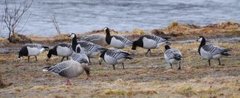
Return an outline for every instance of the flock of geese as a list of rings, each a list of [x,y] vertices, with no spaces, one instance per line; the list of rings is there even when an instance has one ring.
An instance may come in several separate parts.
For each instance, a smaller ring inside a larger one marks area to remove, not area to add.
[[[29,63],[30,56],[34,56],[37,62],[37,56],[44,51],[48,50],[47,61],[52,57],[52,55],[58,56],[62,57],[61,62],[56,64],[56,65],[44,67],[43,70],[57,74],[63,77],[67,78],[67,84],[71,84],[70,79],[78,76],[84,72],[86,72],[88,77],[90,76],[90,71],[89,64],[92,64],[90,59],[96,57],[100,55],[101,59],[99,63],[103,61],[108,64],[113,66],[114,71],[115,69],[115,64],[122,64],[123,69],[125,68],[124,61],[128,59],[133,59],[133,55],[126,51],[120,50],[126,47],[132,47],[132,50],[136,50],[138,46],[147,50],[146,55],[150,53],[151,55],[151,49],[155,49],[162,45],[165,45],[164,57],[166,61],[171,67],[174,62],[178,62],[178,69],[181,69],[181,63],[182,55],[180,50],[170,47],[170,43],[167,38],[162,37],[153,35],[144,35],[140,37],[135,41],[132,41],[123,36],[111,35],[110,33],[110,29],[106,27],[104,31],[106,34],[105,40],[107,44],[114,48],[107,49],[102,46],[88,41],[82,40],[78,41],[76,34],[72,33],[69,37],[73,38],[71,44],[61,43],[54,46],[53,48],[49,49],[50,47],[39,44],[27,44],[20,49],[19,53],[18,58],[22,58],[23,56],[27,56]],[[228,53],[229,49],[220,48],[211,44],[206,44],[206,39],[201,35],[198,40],[200,44],[198,48],[198,52],[201,57],[207,59],[210,67],[211,66],[210,59],[216,59],[219,61],[219,65],[221,65],[220,57],[225,56],[231,55]],[[63,61],[65,57],[67,60]]]

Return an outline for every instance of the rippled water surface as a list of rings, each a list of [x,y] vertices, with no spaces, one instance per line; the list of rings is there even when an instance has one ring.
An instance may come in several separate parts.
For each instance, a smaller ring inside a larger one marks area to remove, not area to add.
[[[170,23],[174,21],[185,23],[195,24],[202,25],[224,21],[240,21],[240,0],[34,0],[32,7],[24,17],[22,23],[18,29],[18,31],[24,34],[29,34],[47,36],[55,35],[56,31],[51,20],[52,16],[55,15],[57,20],[59,23],[62,32],[84,32],[91,31],[97,29],[101,29],[107,26],[114,29],[122,31],[130,31],[136,28],[141,28],[147,30],[155,28],[166,27]],[[0,7],[2,12],[4,5],[4,0],[0,0]],[[4,29],[1,25],[1,32],[6,32],[6,28]],[[1,33],[1,37],[7,34],[5,33]],[[13,5],[17,3],[10,3]],[[12,2],[13,0],[7,0]],[[23,1],[21,0],[15,0],[18,1]],[[1,12],[0,15],[4,13]],[[0,25],[4,24],[2,22]],[[21,26],[24,25],[24,28]]]

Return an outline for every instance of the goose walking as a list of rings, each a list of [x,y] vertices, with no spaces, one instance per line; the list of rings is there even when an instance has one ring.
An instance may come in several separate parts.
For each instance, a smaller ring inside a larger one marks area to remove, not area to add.
[[[71,59],[71,60],[64,61],[57,64],[53,66],[45,67],[44,66],[43,71],[46,72],[46,71],[54,73],[66,78],[67,78],[67,84],[65,85],[71,85],[71,83],[70,79],[77,77],[83,73],[85,71],[87,75],[88,78],[90,75],[90,69],[87,65],[78,63],[78,62]]]
[[[65,43],[61,43],[56,45],[51,49],[50,49],[47,55],[48,59],[46,60],[48,60],[53,56],[51,55],[61,56],[62,56],[61,62],[62,61],[63,61],[65,57],[68,59],[69,55],[70,57],[73,52],[70,46],[71,45],[69,45]]]
[[[28,63],[30,60],[30,56],[34,56],[37,62],[37,56],[41,53],[47,49],[49,48],[46,46],[44,46],[40,44],[27,44],[25,45],[20,49],[18,57],[20,60],[23,56],[27,56],[28,58]]]
[[[77,52],[75,53],[80,53],[80,49],[81,51],[80,47],[79,49],[76,48],[78,44],[79,45],[82,47],[83,51],[85,51],[85,55],[86,53],[89,58],[89,62],[91,63],[90,57],[91,58],[96,57],[101,52],[103,47],[101,46],[88,41],[77,41],[77,37],[76,34],[72,33],[71,35],[72,39],[72,47],[73,51]]]
[[[125,37],[121,36],[115,36],[117,35],[114,36],[110,34],[110,31],[108,27],[104,28],[104,31],[106,34],[105,40],[107,44],[115,48],[117,48],[121,49],[132,45],[132,41],[131,41]]]
[[[177,49],[172,48],[171,49],[169,45],[165,45],[165,49],[164,56],[166,62],[170,64],[171,68],[173,68],[172,65],[173,63],[177,61],[179,66],[178,67],[179,71],[181,68],[181,62],[182,56],[181,52]]]
[[[151,35],[145,35],[141,36],[138,40],[134,41],[132,46],[132,50],[136,50],[137,47],[141,47],[147,49],[148,49],[146,53],[146,56],[149,52],[151,55],[151,49],[153,49],[157,48],[161,45],[165,43],[168,43],[168,39],[170,38],[165,38],[157,36]]]
[[[217,59],[219,63],[220,66],[221,64],[220,58],[223,56],[227,56],[231,55],[227,52],[231,50],[223,48],[217,46],[211,45],[213,44],[208,44],[207,46],[206,41],[206,40],[203,36],[199,36],[199,39],[197,41],[201,42],[200,43],[198,50],[199,55],[203,58],[208,60],[209,67],[210,65],[211,67],[211,63],[210,60],[213,59]]]
[[[132,59],[132,58],[129,53],[119,50],[107,49],[103,51],[100,56],[107,64],[111,64],[113,66],[113,70],[115,70],[115,65],[121,63],[123,68],[124,69],[125,69],[124,65],[124,61],[127,59]]]

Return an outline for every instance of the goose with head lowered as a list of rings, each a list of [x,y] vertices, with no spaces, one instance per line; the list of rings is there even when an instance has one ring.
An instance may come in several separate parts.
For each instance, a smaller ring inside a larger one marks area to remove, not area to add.
[[[106,50],[102,51],[101,56],[100,54],[101,59],[105,61],[107,64],[111,64],[113,66],[113,70],[115,70],[115,65],[120,63],[121,64],[122,64],[123,69],[125,69],[124,62],[126,59],[133,59],[129,53],[121,50],[113,49],[104,49]],[[100,63],[101,65],[101,62]]]
[[[37,62],[37,56],[41,53],[45,51],[47,49],[49,49],[49,47],[41,45],[42,44],[27,44],[25,45],[20,49],[18,57],[19,59],[23,57],[23,56],[27,56],[28,58],[28,63],[30,59],[30,56],[34,56]]]
[[[73,52],[72,49],[69,44],[63,43],[61,43],[56,45],[51,49],[50,49],[47,55],[48,58],[47,61],[53,56],[51,55],[61,56],[62,58],[61,62],[62,61],[63,61],[65,57],[68,59],[69,55],[70,57]]]
[[[181,62],[182,56],[181,52],[177,49],[172,48],[171,49],[169,45],[165,45],[165,49],[164,56],[166,62],[170,64],[171,68],[173,68],[172,65],[174,62],[178,62],[178,66],[179,64],[178,68],[180,71],[181,67]]]
[[[164,44],[169,43],[168,40],[169,38],[166,37],[166,38],[158,36],[152,35],[144,35],[142,36],[137,40],[133,42],[132,46],[132,50],[136,50],[137,47],[141,47],[147,49],[148,49],[146,53],[146,56],[149,52],[151,55],[151,49],[155,49],[159,47],[160,45]]]
[[[110,30],[107,26],[105,29],[104,27],[104,31],[106,34],[105,40],[107,44],[115,48],[117,48],[121,49],[132,45],[132,41],[131,41],[125,37],[121,36],[112,35],[110,34]]]
[[[63,77],[67,78],[67,84],[65,85],[71,85],[70,79],[77,77],[83,73],[85,71],[88,77],[90,76],[90,68],[85,64],[81,64],[78,62],[71,59],[72,60],[68,60],[64,61],[52,66],[44,67],[43,70],[44,72],[48,71],[46,72],[51,72],[55,74],[57,74]]]
[[[200,44],[198,48],[198,52],[201,57],[208,60],[208,63],[210,67],[211,65],[211,61],[209,60],[213,59],[217,59],[219,63],[220,66],[221,64],[220,58],[223,56],[228,56],[231,54],[227,53],[231,50],[229,49],[227,49],[212,45],[213,44],[206,44],[206,40],[203,36],[199,36],[198,40],[196,40],[200,42]]]
[[[80,48],[76,48],[78,44],[80,45],[82,49],[89,58],[89,62],[91,63],[90,58],[96,57],[102,50],[102,46],[98,45],[88,41],[82,41],[84,40],[78,41],[77,40],[77,35],[73,33],[71,34],[72,40],[72,48],[74,52],[79,53],[80,53],[81,48],[80,50]]]

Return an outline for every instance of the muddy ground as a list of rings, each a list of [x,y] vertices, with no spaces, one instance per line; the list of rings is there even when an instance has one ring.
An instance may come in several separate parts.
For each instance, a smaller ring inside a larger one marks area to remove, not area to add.
[[[117,65],[116,70],[113,70],[111,65],[104,64],[99,66],[97,57],[93,59],[91,67],[91,78],[86,81],[86,73],[72,80],[73,84],[72,86],[65,86],[65,79],[59,76],[50,73],[42,72],[42,68],[46,66],[53,65],[60,62],[61,58],[57,57],[52,58],[51,61],[46,62],[46,52],[38,56],[39,60],[37,61],[32,57],[30,63],[27,62],[27,58],[20,61],[16,60],[18,49],[23,45],[19,44],[2,45],[0,57],[0,69],[2,80],[5,84],[11,83],[10,85],[2,88],[0,88],[0,98],[12,98],[16,97],[37,98],[51,97],[52,98],[63,98],[68,97],[72,98],[100,97],[104,98],[109,97],[115,97],[119,98],[123,97],[146,98],[146,97],[157,98],[161,97],[180,98],[184,97],[207,98],[240,98],[240,41],[225,41],[219,40],[211,40],[211,43],[227,48],[231,49],[231,56],[222,58],[223,65],[218,65],[217,60],[212,60],[212,66],[208,66],[207,60],[201,59],[197,52],[197,50],[199,43],[192,41],[173,41],[172,47],[180,49],[184,57],[182,64],[182,70],[177,70],[177,67],[175,63],[173,70],[164,60],[163,55],[163,47],[161,47],[152,51],[152,56],[146,56],[143,54],[147,51],[138,47],[136,54],[133,60],[126,61],[125,64],[126,69],[122,69],[122,65]],[[124,50],[132,52],[129,47]]]

